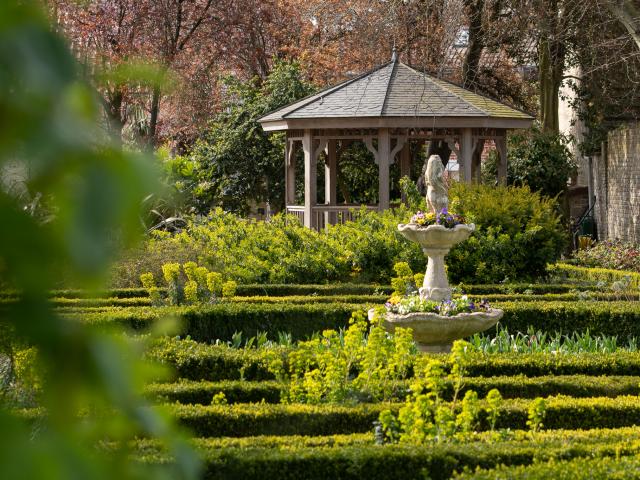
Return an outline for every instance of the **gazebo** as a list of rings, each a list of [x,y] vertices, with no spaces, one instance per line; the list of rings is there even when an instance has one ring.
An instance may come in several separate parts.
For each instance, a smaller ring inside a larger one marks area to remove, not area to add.
[[[410,174],[412,159],[410,142],[429,142],[429,153],[438,153],[446,163],[452,151],[457,158],[461,179],[467,183],[479,179],[481,156],[486,141],[493,140],[499,155],[498,181],[505,181],[507,171],[507,152],[506,133],[508,129],[527,128],[531,126],[533,117],[511,107],[448,82],[418,71],[399,61],[394,53],[391,61],[373,70],[263,116],[259,121],[265,131],[286,131],[285,166],[286,188],[285,199],[287,212],[297,215],[307,227],[317,229],[350,218],[350,210],[360,205],[337,204],[337,178],[340,153],[354,141],[362,141],[373,155],[379,171],[378,204],[366,208],[382,210],[390,207],[390,167],[398,157],[401,176]],[[296,152],[300,145],[304,153],[304,205],[295,205]],[[319,205],[317,197],[317,160],[321,153],[325,153],[325,204]]]

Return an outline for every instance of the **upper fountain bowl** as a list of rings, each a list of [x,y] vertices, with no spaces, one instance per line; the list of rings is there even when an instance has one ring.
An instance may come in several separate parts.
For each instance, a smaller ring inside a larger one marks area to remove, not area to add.
[[[468,239],[471,234],[475,229],[475,224],[459,224],[451,228],[447,228],[442,225],[436,225],[422,226],[412,223],[407,224],[399,224],[398,227],[399,232],[408,239],[419,244],[424,248],[450,248],[455,245]]]

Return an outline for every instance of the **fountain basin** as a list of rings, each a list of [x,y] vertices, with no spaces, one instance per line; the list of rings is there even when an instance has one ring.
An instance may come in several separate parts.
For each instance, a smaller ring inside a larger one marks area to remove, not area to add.
[[[384,315],[383,325],[389,332],[393,332],[397,327],[404,328],[412,328],[413,336],[419,350],[425,352],[449,352],[453,341],[487,330],[496,324],[502,317],[504,312],[499,309],[490,309],[471,313],[461,313],[454,316],[442,316],[435,313],[421,312],[402,314],[387,312]],[[373,309],[368,312],[371,321],[374,315]]]
[[[424,248],[448,249],[461,242],[467,240],[475,228],[475,224],[461,224],[457,225],[452,228],[447,228],[442,225],[437,225],[422,226],[410,223],[408,224],[399,224],[398,227],[399,232],[408,239],[419,244]]]

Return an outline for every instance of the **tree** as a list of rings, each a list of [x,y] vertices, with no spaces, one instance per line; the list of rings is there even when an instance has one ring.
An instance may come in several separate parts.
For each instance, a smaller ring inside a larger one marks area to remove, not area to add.
[[[640,7],[631,0],[612,0],[607,4],[611,10],[618,19],[624,26],[640,50]]]
[[[576,165],[568,148],[568,139],[564,136],[543,131],[534,128],[530,131],[522,132],[514,134],[509,137],[509,165],[507,182],[511,185],[521,186],[526,184],[532,190],[552,198],[566,191],[567,184],[571,176],[575,174]]]
[[[312,87],[302,79],[299,64],[276,61],[273,70],[264,83],[255,77],[251,82],[243,82],[236,77],[231,76],[224,79],[223,83],[228,100],[223,107],[223,111],[214,118],[188,155],[175,157],[167,161],[166,167],[169,172],[169,182],[183,198],[191,198],[185,205],[185,209],[204,214],[216,206],[223,206],[226,210],[247,214],[252,202],[268,202],[277,209],[283,208],[284,176],[284,139],[282,135],[270,135],[263,131],[257,119],[268,112],[294,101],[311,93]]]

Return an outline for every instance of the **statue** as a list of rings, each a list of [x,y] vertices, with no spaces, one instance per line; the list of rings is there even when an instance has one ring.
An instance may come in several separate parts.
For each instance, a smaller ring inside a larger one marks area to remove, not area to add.
[[[443,179],[444,169],[440,155],[431,155],[428,161],[426,170],[424,174],[424,178],[427,189],[426,200],[433,213],[437,214],[448,208],[448,191]]]

